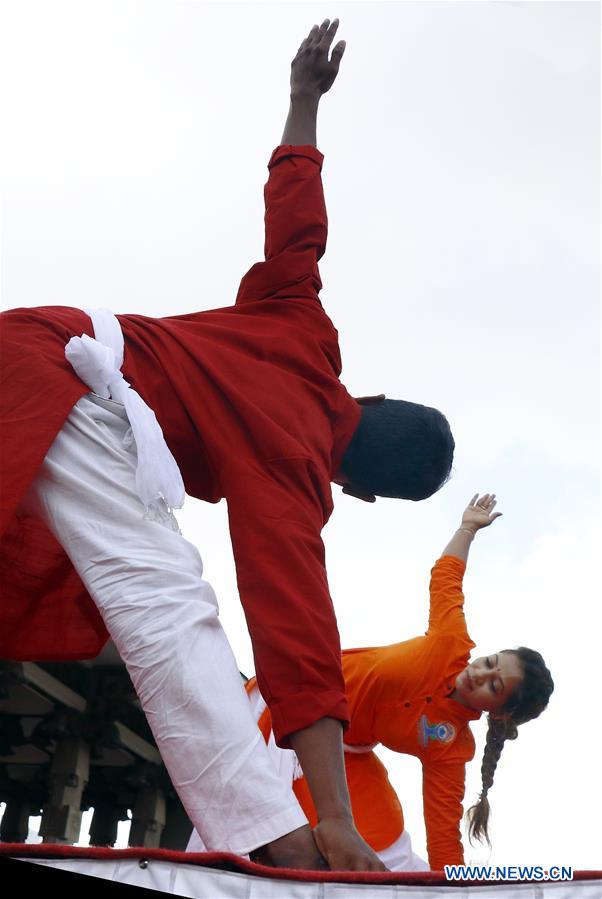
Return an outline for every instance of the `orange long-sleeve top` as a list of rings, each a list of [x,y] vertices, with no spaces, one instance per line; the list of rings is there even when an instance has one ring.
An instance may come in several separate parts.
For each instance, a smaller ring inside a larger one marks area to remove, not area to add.
[[[342,654],[344,679],[350,710],[350,726],[345,735],[345,744],[351,751],[344,753],[353,812],[357,827],[369,844],[377,851],[392,844],[404,829],[402,808],[388,779],[386,769],[371,749],[376,744],[417,757],[423,765],[423,805],[429,863],[433,870],[441,870],[445,864],[462,864],[464,859],[460,830],[465,782],[465,764],[474,757],[475,743],[468,722],[480,718],[480,713],[466,707],[450,698],[457,676],[465,667],[474,644],[468,635],[463,609],[464,598],[462,587],[465,563],[454,556],[444,556],[437,561],[431,573],[429,627],[424,636],[386,646],[343,650]],[[306,782],[302,779],[294,784],[296,794],[310,822],[317,820]],[[265,736],[270,721],[264,713],[260,726]]]

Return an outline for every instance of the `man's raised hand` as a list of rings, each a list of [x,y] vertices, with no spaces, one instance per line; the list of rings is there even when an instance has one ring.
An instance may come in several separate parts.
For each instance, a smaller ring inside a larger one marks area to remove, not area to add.
[[[320,96],[329,90],[337,76],[341,59],[345,49],[345,41],[338,41],[329,57],[330,48],[339,24],[338,18],[331,21],[326,18],[320,26],[314,25],[307,36],[302,42],[291,65],[291,97],[312,96]]]
[[[317,112],[321,96],[330,89],[338,73],[340,62],[345,49],[345,42],[340,40],[330,52],[330,48],[339,24],[337,18],[332,21],[325,19],[321,26],[314,25],[301,44],[291,65],[291,104],[280,144],[317,146],[316,130]]]

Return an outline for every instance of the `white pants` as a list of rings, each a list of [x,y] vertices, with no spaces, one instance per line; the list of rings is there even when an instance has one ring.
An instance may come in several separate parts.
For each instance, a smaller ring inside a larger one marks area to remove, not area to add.
[[[77,403],[54,442],[25,501],[26,512],[40,515],[63,547],[97,606],[129,673],[173,783],[194,826],[208,849],[245,853],[308,823],[291,789],[278,778],[243,689],[237,665],[218,618],[218,605],[212,588],[204,579],[199,551],[179,534],[143,517],[143,508],[135,489],[136,451],[123,405],[88,394]]]
[[[389,870],[403,872],[430,870],[428,863],[414,852],[409,833],[404,829],[397,839],[389,846],[376,852],[378,856]],[[290,784],[302,774],[296,755],[293,750],[279,748],[275,742],[273,731],[270,736],[267,746],[274,769],[284,784]],[[249,704],[255,720],[259,721],[267,705],[256,685],[248,695]],[[197,831],[193,829],[186,851],[191,852],[204,852],[207,848]]]

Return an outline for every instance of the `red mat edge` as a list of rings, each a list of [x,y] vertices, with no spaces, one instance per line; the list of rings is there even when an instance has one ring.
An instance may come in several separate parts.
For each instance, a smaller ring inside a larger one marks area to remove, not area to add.
[[[425,886],[468,886],[485,885],[494,886],[506,883],[533,883],[533,880],[492,881],[484,880],[448,881],[443,872],[356,872],[312,871],[293,869],[277,869],[255,863],[229,852],[192,853],[162,849],[135,847],[123,849],[114,849],[103,847],[77,847],[53,844],[0,843],[0,856],[24,858],[63,858],[107,860],[124,859],[153,860],[223,869],[256,876],[299,881]],[[602,870],[582,870],[573,872],[573,881],[602,880]]]

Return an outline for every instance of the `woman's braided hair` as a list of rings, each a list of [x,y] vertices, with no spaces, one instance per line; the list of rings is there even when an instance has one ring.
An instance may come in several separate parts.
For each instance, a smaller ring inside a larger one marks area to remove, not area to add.
[[[492,785],[496,768],[506,740],[514,740],[518,735],[518,726],[539,716],[546,707],[554,687],[552,677],[540,653],[525,647],[505,651],[512,652],[518,656],[523,670],[522,682],[500,713],[489,714],[485,748],[481,765],[482,789],[478,802],[467,811],[469,837],[470,841],[485,839],[490,846],[488,827],[490,809],[488,792]]]

